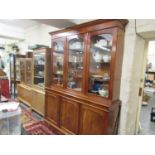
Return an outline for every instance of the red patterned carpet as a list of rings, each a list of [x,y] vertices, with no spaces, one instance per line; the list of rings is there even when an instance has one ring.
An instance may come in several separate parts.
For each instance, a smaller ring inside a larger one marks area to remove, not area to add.
[[[27,126],[23,129],[27,130],[25,131],[31,135],[55,135],[50,128],[50,126],[46,123],[43,121],[38,121],[40,122],[36,122],[32,124]]]
[[[42,120],[41,121],[36,119],[33,115],[32,117],[32,113],[26,109],[23,109],[22,107],[22,114],[21,118],[22,122],[22,126],[25,132],[29,135],[54,135],[56,134],[52,131],[51,126],[46,123]]]

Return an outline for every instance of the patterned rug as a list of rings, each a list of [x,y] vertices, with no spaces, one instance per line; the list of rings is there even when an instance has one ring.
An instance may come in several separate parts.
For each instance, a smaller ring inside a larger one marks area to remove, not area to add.
[[[25,127],[26,132],[31,135],[54,135],[56,134],[52,132],[52,130],[48,124],[43,121],[39,121],[39,122],[34,123]]]
[[[37,122],[39,121],[33,117],[30,111],[23,109],[22,110],[21,120],[23,127],[24,128]]]
[[[26,110],[28,109],[23,109],[22,107],[22,113],[21,117],[22,125],[23,128],[26,133],[26,134],[31,135],[55,135],[54,131],[53,133],[51,127],[51,126],[46,123],[42,120],[43,121],[38,120],[33,116],[32,115],[31,111]]]

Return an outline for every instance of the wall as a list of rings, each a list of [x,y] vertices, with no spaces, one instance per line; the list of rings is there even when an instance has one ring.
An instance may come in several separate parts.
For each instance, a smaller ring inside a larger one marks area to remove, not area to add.
[[[56,28],[51,26],[48,26],[43,24],[39,24],[37,25],[36,25],[32,27],[25,30],[24,42],[21,42],[19,45],[21,49],[22,54],[23,53],[27,51],[28,51],[28,46],[31,45],[39,44],[46,45],[50,47],[51,47],[51,38],[49,34],[49,32],[51,32],[59,29]]]
[[[121,91],[120,98],[122,101],[121,117],[120,124],[120,134],[136,134],[137,118],[139,118],[140,110],[140,98],[138,97],[139,89],[139,88],[141,84],[141,80],[142,76],[144,79],[144,75],[142,75],[144,66],[144,58],[146,57],[146,53],[145,48],[148,41],[149,40],[155,38],[155,20],[137,20],[137,32],[145,38],[143,39],[136,35],[135,30],[135,20],[129,20],[129,22],[127,26],[126,25],[125,40],[124,54],[123,65],[121,83]]]
[[[16,26],[11,26],[4,24],[0,23],[0,37],[8,38],[11,39],[15,39],[24,40],[24,30],[20,28],[14,27]]]

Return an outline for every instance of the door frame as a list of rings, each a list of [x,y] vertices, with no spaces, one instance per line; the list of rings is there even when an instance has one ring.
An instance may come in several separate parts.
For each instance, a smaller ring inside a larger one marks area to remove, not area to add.
[[[140,120],[141,112],[142,103],[143,97],[144,84],[145,80],[145,75],[147,62],[148,50],[149,40],[147,41],[145,41],[144,49],[143,62],[141,72],[141,77],[139,85],[139,91],[142,91],[138,93],[140,94],[139,95],[137,109],[136,123],[135,130],[135,134],[138,134],[140,132],[141,128]]]

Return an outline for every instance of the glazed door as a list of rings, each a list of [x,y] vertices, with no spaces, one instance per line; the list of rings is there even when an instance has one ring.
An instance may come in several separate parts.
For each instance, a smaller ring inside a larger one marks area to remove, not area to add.
[[[16,57],[16,81],[20,81],[20,63],[19,58]]]
[[[25,64],[25,59],[20,59],[20,72],[21,82],[24,83],[25,83],[25,79],[26,81],[25,76],[25,67],[26,69]]]
[[[26,59],[26,84],[31,85],[32,83],[32,59]]]
[[[86,79],[87,87],[87,93],[90,95],[98,96],[106,98],[109,98],[110,94],[111,83],[112,79],[112,67],[111,65],[113,60],[112,49],[113,39],[113,35],[111,30],[101,30],[103,31],[99,31],[93,32],[89,34],[88,45],[89,45],[88,48],[87,70],[88,78]]]
[[[37,52],[33,54],[34,68],[34,74],[33,81],[34,85],[41,87],[44,87],[45,85],[45,52],[38,52],[37,54]]]
[[[58,39],[54,39],[52,45],[52,64],[53,62],[52,69],[52,84],[57,86],[62,87],[64,86],[64,61],[65,63],[64,58],[65,58],[64,55],[65,51],[64,44],[64,39],[62,38]]]
[[[14,65],[15,61],[15,58],[13,54],[10,54],[10,74],[11,80],[13,80],[14,82],[15,78],[15,69],[14,71],[15,67],[15,63]]]
[[[84,83],[83,78],[84,80],[84,58],[85,50],[84,46],[85,36],[81,34],[79,35],[75,35],[67,38],[67,46],[68,44],[67,53],[67,63],[68,61],[67,68],[67,88],[78,92],[82,92],[82,90]]]

